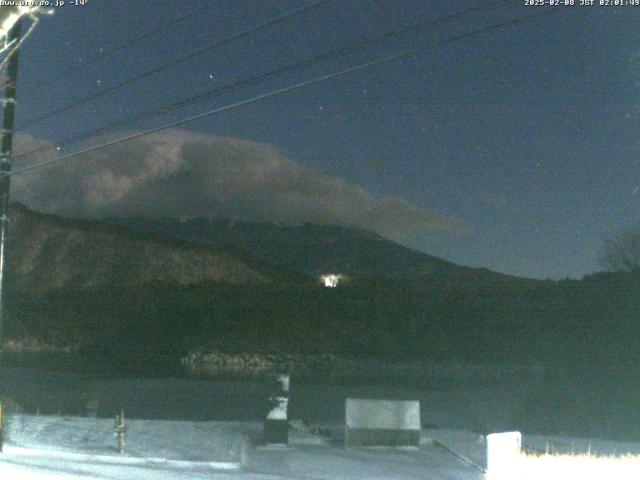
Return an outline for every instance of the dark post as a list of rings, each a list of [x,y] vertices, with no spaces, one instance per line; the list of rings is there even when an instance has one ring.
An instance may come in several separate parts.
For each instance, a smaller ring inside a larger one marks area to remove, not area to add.
[[[4,392],[4,365],[2,360],[3,352],[4,291],[5,255],[5,245],[8,226],[10,183],[10,178],[8,174],[11,170],[12,143],[16,103],[16,88],[18,65],[18,49],[16,48],[8,54],[11,55],[7,68],[7,83],[5,88],[4,105],[4,113],[0,157],[0,294],[0,452],[2,452],[4,440],[4,422],[2,404]],[[7,42],[14,42],[17,46],[20,42],[21,30],[21,20],[18,20],[8,34]]]

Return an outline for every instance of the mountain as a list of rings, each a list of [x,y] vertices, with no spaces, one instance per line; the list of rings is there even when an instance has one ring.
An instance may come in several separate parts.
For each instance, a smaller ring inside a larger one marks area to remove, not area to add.
[[[400,245],[373,233],[361,229],[339,226],[309,224],[286,226],[268,223],[234,222],[219,218],[183,221],[168,219],[130,218],[116,218],[103,222],[73,219],[35,212],[18,203],[12,206],[7,255],[7,286],[14,289],[45,290],[60,288],[139,286],[155,283],[189,285],[204,282],[239,284],[311,285],[319,274],[340,273],[357,283],[390,280],[421,284],[425,282],[497,282],[510,283],[523,280],[487,270],[464,267]]]
[[[139,217],[111,218],[108,222],[142,234],[161,234],[204,244],[214,244],[243,250],[257,257],[286,269],[316,276],[330,273],[343,274],[354,279],[387,279],[411,281],[517,281],[521,279],[480,268],[471,268],[458,265],[419,251],[402,246],[379,235],[362,229],[332,225],[320,225],[308,223],[296,226],[287,226],[270,223],[258,223],[236,222],[221,218],[206,219],[202,218],[185,221],[180,221],[166,218],[154,219]]]
[[[208,245],[201,245],[159,235],[143,235],[130,232],[120,227],[90,221],[70,219],[35,212],[21,205],[12,205],[7,255],[7,284],[12,289],[44,290],[56,288],[110,286],[139,286],[151,283],[167,283],[179,285],[187,285],[203,282],[210,282],[234,284],[265,284],[274,282],[303,281],[302,276],[291,274],[244,253]]]
[[[587,365],[591,363],[632,366],[640,364],[634,342],[628,340],[640,337],[640,284],[637,277],[603,274],[580,281],[527,281],[486,271],[462,267],[401,246],[372,233],[350,228],[312,225],[287,226],[196,220],[187,222],[132,219],[124,221],[136,234],[121,226],[62,218],[33,212],[21,206],[12,207],[8,250],[6,342],[13,342],[16,351],[34,347],[78,352],[81,363],[97,369],[176,368],[187,353],[216,351],[368,356],[377,358],[513,364],[536,363]],[[349,288],[319,288],[313,275],[322,272],[344,273],[355,277]],[[294,268],[308,273],[291,273]]]

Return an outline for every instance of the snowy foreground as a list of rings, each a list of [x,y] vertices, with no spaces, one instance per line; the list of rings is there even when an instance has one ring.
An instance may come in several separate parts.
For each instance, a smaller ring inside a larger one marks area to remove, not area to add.
[[[345,449],[342,444],[343,430],[338,426],[326,426],[320,429],[308,428],[300,423],[293,423],[290,447],[264,447],[259,444],[261,425],[255,422],[203,422],[136,420],[128,421],[125,453],[117,454],[113,420],[72,417],[17,415],[8,420],[9,439],[0,458],[0,478],[16,480],[61,479],[134,479],[138,480],[205,479],[417,479],[482,479],[486,447],[484,437],[470,432],[436,429],[422,430],[420,449]],[[570,453],[589,452],[615,455],[640,453],[640,444],[626,444],[614,442],[593,442],[586,440],[525,435],[523,441],[526,447]]]

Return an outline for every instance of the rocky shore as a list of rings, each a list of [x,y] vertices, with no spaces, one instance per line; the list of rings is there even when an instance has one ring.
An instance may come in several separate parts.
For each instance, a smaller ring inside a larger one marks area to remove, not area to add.
[[[254,379],[263,377],[267,373],[288,373],[299,381],[327,382],[329,383],[382,382],[394,384],[417,383],[439,384],[462,383],[489,383],[513,381],[518,378],[544,375],[544,368],[537,366],[516,366],[494,365],[450,364],[419,361],[393,361],[388,359],[360,358],[340,356],[329,354],[274,354],[252,353],[233,353],[196,351],[183,358],[181,362],[188,375],[212,378]]]

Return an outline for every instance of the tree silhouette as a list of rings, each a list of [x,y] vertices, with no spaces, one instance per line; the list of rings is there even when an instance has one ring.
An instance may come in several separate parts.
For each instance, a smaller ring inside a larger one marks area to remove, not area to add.
[[[617,235],[607,238],[604,243],[600,258],[600,262],[603,268],[610,271],[618,271],[640,273],[640,227],[636,227],[624,230]]]

